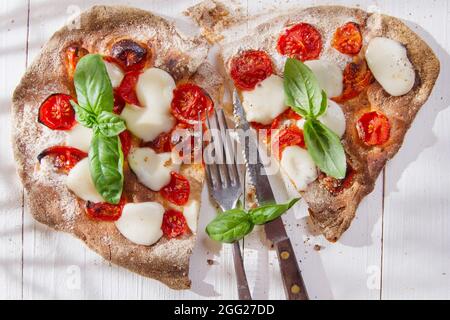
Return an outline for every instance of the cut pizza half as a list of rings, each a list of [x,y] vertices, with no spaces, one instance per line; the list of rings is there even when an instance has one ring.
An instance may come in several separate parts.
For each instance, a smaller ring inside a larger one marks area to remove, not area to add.
[[[336,241],[350,225],[360,201],[374,189],[375,181],[387,161],[395,155],[401,146],[406,133],[417,113],[430,94],[439,73],[439,61],[425,42],[398,19],[357,9],[338,6],[322,6],[298,10],[262,23],[241,39],[228,39],[221,43],[221,57],[226,74],[233,86],[238,89],[247,118],[256,130],[266,129],[271,133],[263,140],[268,150],[278,147],[273,154],[288,185],[295,188],[307,202],[312,220],[329,241]],[[320,132],[316,131],[316,138],[309,132],[305,139],[306,122],[320,121],[320,128],[326,127],[339,139],[345,151],[346,169],[342,174],[326,174],[327,170],[320,170],[327,165],[317,162],[317,149],[321,145],[314,142]],[[304,99],[313,88],[316,82],[324,94],[318,98],[328,97],[324,104],[325,113],[308,113],[304,111],[312,100]],[[283,72],[300,79],[293,89],[300,97],[294,103],[291,94],[286,92],[290,80],[283,76]],[[301,61],[307,69],[289,70],[286,60]],[[314,80],[308,79],[308,73],[314,74]]]
[[[19,174],[24,184],[31,213],[39,221],[53,228],[73,234],[106,259],[142,275],[154,278],[177,290],[190,287],[188,275],[189,260],[195,240],[204,172],[202,163],[179,160],[191,157],[195,154],[179,154],[187,149],[176,148],[181,134],[189,136],[181,141],[192,141],[193,128],[204,120],[218,102],[222,83],[221,79],[206,61],[208,46],[204,39],[182,37],[171,23],[149,12],[125,7],[96,6],[80,16],[80,29],[62,28],[50,39],[22,79],[13,96],[14,148]]]

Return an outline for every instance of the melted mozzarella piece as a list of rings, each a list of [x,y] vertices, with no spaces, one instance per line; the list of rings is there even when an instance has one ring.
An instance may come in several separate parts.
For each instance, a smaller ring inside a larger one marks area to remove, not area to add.
[[[130,241],[139,245],[151,245],[157,242],[163,235],[161,228],[163,217],[165,211],[163,206],[156,202],[144,202],[142,203],[127,203],[124,207],[121,217],[115,222],[115,224],[120,233]]]
[[[93,134],[92,129],[84,127],[83,125],[79,124],[76,125],[76,126],[71,129],[68,133],[66,140],[66,144],[71,147],[73,147],[88,153]]]
[[[256,86],[254,90],[250,91],[242,91],[243,101],[243,106],[245,110],[247,119],[250,122],[257,122],[263,124],[269,124],[280,114],[288,108],[284,102],[284,94],[283,79],[276,75],[271,75]]]
[[[346,121],[344,113],[339,105],[332,100],[328,100],[328,106],[327,110],[323,115],[319,117],[319,121],[321,122],[330,129],[334,132],[340,137],[344,135],[346,128]]]
[[[133,148],[129,154],[128,157],[129,164],[131,168],[136,175],[139,181],[147,187],[154,191],[158,191],[170,182],[171,177],[170,172],[173,171],[179,171],[179,164],[174,164],[172,160],[172,153],[170,152],[157,154],[152,148]]]
[[[85,158],[78,162],[70,171],[67,177],[66,184],[69,189],[73,192],[80,198],[86,201],[96,202],[94,203],[104,202],[104,200],[100,194],[97,191],[92,180],[89,167],[89,158]]]
[[[342,94],[343,86],[343,76],[342,72],[339,67],[331,62],[324,60],[312,60],[304,62],[312,71],[316,77],[320,87],[325,91],[328,97],[336,97]]]
[[[198,201],[194,200],[190,200],[184,207],[183,212],[183,214],[186,220],[188,226],[191,231],[195,234],[197,230],[198,218],[200,208],[200,204]]]
[[[145,141],[153,141],[160,133],[167,132],[175,125],[175,121],[170,112],[170,106],[173,95],[173,91],[175,88],[175,83],[172,77],[166,72],[157,68],[150,68],[140,75],[139,79],[136,86],[136,92],[139,100],[143,107],[139,107],[130,105],[126,105],[121,115],[126,122],[127,128],[135,135]]]
[[[111,82],[113,88],[118,87],[122,81],[124,76],[124,74],[120,68],[116,65],[113,63],[109,63],[111,62],[104,61],[107,72]]]
[[[368,65],[374,76],[387,93],[393,96],[400,96],[406,94],[413,88],[415,81],[415,72],[413,67],[407,56],[407,49],[401,44],[394,40],[382,37],[375,37],[369,43],[366,52],[366,58]]]
[[[311,157],[308,152],[304,149],[298,146],[289,146],[284,149],[281,156],[280,166],[283,173],[292,181],[295,186],[297,190],[302,191],[306,189],[307,185],[315,180],[318,176],[316,167]]]

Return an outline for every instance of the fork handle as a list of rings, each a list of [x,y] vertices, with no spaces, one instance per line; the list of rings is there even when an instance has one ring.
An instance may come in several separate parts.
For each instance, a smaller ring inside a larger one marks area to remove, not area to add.
[[[291,242],[288,238],[275,243],[274,243],[277,253],[283,282],[285,290],[286,296],[289,300],[309,300],[307,292],[295,255]]]
[[[238,294],[239,300],[252,300],[247,280],[241,253],[239,242],[235,242],[233,245],[233,256],[235,271],[237,279],[237,284]]]

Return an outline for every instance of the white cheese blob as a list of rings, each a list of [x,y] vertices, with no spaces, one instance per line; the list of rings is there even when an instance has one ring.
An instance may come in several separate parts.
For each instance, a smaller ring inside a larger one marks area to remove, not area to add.
[[[66,138],[66,142],[67,146],[73,147],[88,153],[93,134],[92,129],[85,127],[80,124],[75,125],[69,132],[68,130],[68,134]]]
[[[276,75],[271,75],[256,86],[254,90],[250,91],[242,91],[243,101],[243,106],[246,113],[246,117],[249,122],[257,122],[265,125],[269,124],[280,114],[288,108],[284,102],[284,94],[283,79]]]
[[[111,82],[113,88],[118,87],[122,81],[124,76],[124,74],[120,68],[116,65],[113,63],[109,63],[111,62],[104,61],[107,72]]]
[[[329,61],[323,60],[310,60],[304,62],[312,71],[316,77],[320,87],[325,91],[328,97],[336,97],[342,94],[343,87],[343,73],[341,69],[336,65]]]
[[[89,166],[89,158],[84,158],[75,165],[70,171],[67,177],[66,184],[69,189],[77,196],[82,199],[86,201],[90,201],[95,203],[104,202],[104,200],[98,192],[95,187],[91,177]]]
[[[328,100],[328,107],[325,113],[317,119],[321,122],[335,133],[340,137],[344,135],[346,128],[346,121],[344,113],[339,105],[332,100]]]
[[[144,202],[142,203],[128,203],[124,206],[121,217],[115,222],[116,227],[123,236],[133,243],[140,245],[151,245],[157,242],[163,235],[161,228],[163,217],[165,210],[163,206],[156,202]]]
[[[170,106],[173,96],[173,91],[175,88],[175,83],[172,77],[166,72],[157,68],[150,68],[140,75],[136,87],[136,92],[142,107],[126,105],[120,116],[126,121],[127,127],[132,133],[146,142],[154,140],[160,133],[167,132],[175,125],[175,121],[170,112]]]
[[[197,230],[198,219],[200,207],[200,203],[195,200],[191,200],[184,206],[183,210],[183,214],[186,220],[188,226],[191,231],[195,234]]]
[[[171,178],[170,172],[173,171],[179,172],[179,164],[174,164],[172,161],[172,153],[170,152],[157,154],[152,148],[132,148],[128,156],[129,165],[141,183],[153,191],[158,191],[169,183]]]
[[[280,167],[283,173],[292,181],[295,186],[297,190],[301,191],[305,190],[308,184],[316,180],[317,176],[318,176],[316,167],[313,160],[309,154],[306,150],[298,146],[289,146],[284,149],[281,156]]]
[[[374,76],[386,92],[393,96],[400,96],[406,94],[413,88],[415,81],[415,72],[413,67],[407,56],[407,51],[405,47],[397,41],[383,37],[374,37],[369,43],[365,54],[368,65]]]
[[[121,116],[126,122],[127,129],[137,137],[142,139],[146,142],[154,140],[161,133],[170,131],[175,124],[174,118],[169,113],[158,113],[150,108],[145,108],[127,104],[121,114]]]

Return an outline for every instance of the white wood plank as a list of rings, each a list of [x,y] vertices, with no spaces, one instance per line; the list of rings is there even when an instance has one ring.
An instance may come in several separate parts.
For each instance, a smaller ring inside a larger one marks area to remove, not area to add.
[[[22,73],[25,69],[26,57],[27,19],[27,0],[21,1],[1,1],[0,6],[0,14],[1,18],[0,29],[0,121],[0,144],[2,148],[0,155],[0,285],[0,299],[20,299],[22,295],[21,279],[22,275],[22,188],[16,176],[16,168],[12,153],[10,112],[12,92],[19,81]]]
[[[448,89],[450,64],[450,34],[448,29],[450,25],[449,5],[447,1],[441,1],[421,1],[394,3],[390,1],[380,5],[382,9],[409,21],[410,27],[421,35],[434,50],[441,62],[441,73],[431,97],[419,113],[411,129],[407,134],[404,144],[397,156],[388,164],[386,171],[386,192],[384,222],[384,244],[382,294],[382,299],[450,299],[450,233],[449,196],[450,181],[448,177],[450,158],[450,137],[448,124],[450,120],[450,94]]]
[[[450,49],[448,2],[444,0],[428,1],[304,1],[282,0],[276,1],[250,1],[249,14],[282,7],[327,4],[358,5],[363,9],[376,10],[412,21],[424,27],[416,29],[437,52],[441,61],[441,77],[431,99],[419,114],[399,154],[388,166],[386,174],[384,225],[383,266],[381,270],[381,218],[383,185],[381,180],[377,181],[376,190],[361,204],[357,218],[338,244],[328,244],[322,237],[312,235],[305,220],[306,213],[301,205],[285,219],[312,298],[338,298],[375,299],[380,297],[380,276],[382,271],[382,298],[450,298],[450,272],[448,198],[449,135],[448,130],[450,97],[446,86],[449,82],[450,61],[448,53]],[[155,281],[141,277],[118,267],[110,265],[71,236],[53,231],[35,222],[26,211],[24,229],[24,271],[23,298],[60,298],[125,299],[129,298],[208,299],[236,298],[235,280],[229,246],[216,247],[201,233],[192,259],[191,276],[194,285],[191,291],[173,291]],[[0,207],[0,298],[21,298],[22,243],[21,236],[21,189],[14,174],[8,125],[0,128],[1,144],[7,146],[1,155]],[[21,76],[25,63],[26,18],[24,1],[4,2],[0,5],[2,15],[0,59],[1,84],[2,88],[0,122],[9,123],[9,101],[12,90]],[[284,299],[275,253],[261,244],[262,234],[257,232],[246,240],[245,262],[255,298]],[[34,57],[45,42],[76,9],[70,0],[57,1],[31,0],[30,59]],[[167,6],[167,1],[85,1],[77,3],[83,10],[96,3],[120,3],[153,10],[167,16],[180,17],[180,12],[196,1],[177,1]],[[214,213],[210,204],[205,202],[199,228],[200,232]],[[319,253],[313,249],[315,243],[325,247]],[[215,261],[211,267],[205,261],[210,258]],[[279,199],[284,200],[285,195],[282,191]]]

